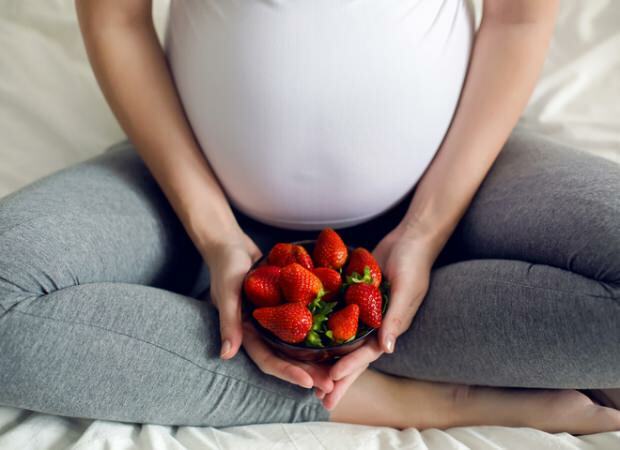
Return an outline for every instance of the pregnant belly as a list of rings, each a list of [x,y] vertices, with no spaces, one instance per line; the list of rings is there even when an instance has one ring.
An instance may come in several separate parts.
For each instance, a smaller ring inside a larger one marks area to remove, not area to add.
[[[380,214],[404,198],[416,184],[436,152],[451,121],[464,81],[473,34],[470,6],[462,1],[402,0],[292,0],[276,2],[246,0],[242,2],[191,0],[173,0],[165,41],[166,53],[186,114],[203,151],[233,206],[261,222],[286,228],[305,230],[356,225]]]

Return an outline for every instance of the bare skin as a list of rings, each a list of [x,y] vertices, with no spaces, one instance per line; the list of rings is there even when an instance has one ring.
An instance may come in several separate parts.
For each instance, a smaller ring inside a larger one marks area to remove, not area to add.
[[[355,381],[332,412],[331,421],[401,428],[414,427],[419,429],[434,428],[442,429],[460,426],[491,425],[521,427],[532,427],[548,432],[568,432],[574,434],[586,434],[620,430],[620,411],[596,404],[584,394],[574,390],[545,390],[474,387],[463,385],[422,381],[391,376],[372,370],[365,370]]]
[[[620,389],[593,389],[591,390],[584,390],[584,393],[597,403],[601,405],[606,406],[611,408],[620,409]]]
[[[496,425],[529,426],[548,431],[591,433],[620,429],[620,412],[594,404],[588,397],[574,390],[542,391],[468,387],[393,377],[366,369],[384,351],[393,352],[395,339],[408,327],[423,296],[430,266],[458,221],[514,125],[534,85],[551,33],[557,0],[485,0],[484,18],[460,105],[445,141],[422,181],[410,209],[397,229],[384,239],[377,251],[383,265],[407,263],[407,269],[420,267],[420,278],[400,281],[398,307],[390,311],[377,343],[366,346],[330,368],[287,360],[275,354],[241,322],[240,293],[242,276],[262,253],[236,221],[222,189],[201,150],[185,116],[152,21],[150,0],[76,0],[78,19],[91,65],[105,98],[119,122],[155,178],[211,270],[211,299],[219,311],[223,359],[232,359],[242,346],[263,372],[295,384],[315,389],[334,421],[391,427],[443,428],[461,425]],[[413,250],[406,254],[393,251],[407,243]],[[446,178],[454,181],[449,186],[443,182]]]

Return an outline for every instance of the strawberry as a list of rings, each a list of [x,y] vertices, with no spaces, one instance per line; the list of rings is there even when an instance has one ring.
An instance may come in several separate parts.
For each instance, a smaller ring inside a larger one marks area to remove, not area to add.
[[[345,264],[348,254],[348,249],[339,235],[334,229],[328,227],[323,229],[320,233],[315,244],[312,255],[315,265],[319,267],[326,267],[338,270]]]
[[[294,244],[286,243],[276,243],[270,250],[267,256],[268,263],[276,266],[281,267],[292,262],[295,262],[292,248]]]
[[[325,290],[325,294],[323,300],[327,301],[335,297],[339,292],[342,285],[342,279],[341,274],[337,271],[333,269],[325,267],[317,267],[311,270],[321,281]]]
[[[357,332],[360,310],[358,304],[352,303],[342,309],[331,314],[327,322],[327,326],[331,333],[327,332],[328,337],[332,338],[335,343],[342,343],[348,341],[354,338]]]
[[[304,267],[308,269],[314,268],[314,264],[312,258],[308,252],[303,246],[299,245],[295,245],[294,250],[295,258],[298,263]]]
[[[300,245],[288,243],[277,243],[272,247],[267,256],[268,263],[275,266],[282,267],[293,262],[296,262],[308,269],[314,268],[314,264],[311,257],[305,248]]]
[[[378,287],[365,283],[356,283],[347,287],[344,296],[345,304],[358,304],[360,311],[359,316],[361,321],[367,325],[374,328],[380,327],[382,318],[382,294]]]
[[[357,247],[352,251],[347,265],[344,272],[348,284],[357,283],[366,283],[371,284],[378,288],[382,280],[382,275],[380,267],[373,255],[366,249],[362,247]],[[368,266],[368,272],[365,270],[366,266]]]
[[[277,306],[256,308],[252,313],[254,318],[265,328],[282,340],[288,343],[300,343],[306,338],[312,326],[313,320],[312,314],[306,306],[300,303],[289,303]]]
[[[244,291],[248,299],[255,305],[260,307],[267,306],[274,306],[283,302],[284,298],[279,285],[279,281],[281,269],[278,267],[270,265],[258,266],[252,270],[245,276],[243,284]]]
[[[305,268],[298,263],[294,262],[281,268],[279,283],[286,301],[291,302],[298,302],[306,305],[316,298],[321,297],[325,294],[321,280],[311,271]]]

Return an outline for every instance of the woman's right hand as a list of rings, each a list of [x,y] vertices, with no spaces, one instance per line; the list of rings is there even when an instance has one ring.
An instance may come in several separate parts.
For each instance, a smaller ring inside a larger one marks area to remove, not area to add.
[[[221,346],[220,356],[224,359],[230,359],[237,353],[242,343],[243,332],[242,328],[241,291],[244,277],[254,262],[258,260],[262,255],[261,251],[249,236],[239,229],[233,235],[228,235],[219,242],[212,243],[206,248],[202,248],[201,252],[209,269],[210,283],[210,298],[214,305],[218,309],[220,322]]]
[[[230,359],[236,355],[242,344],[248,355],[263,372],[289,382],[308,388],[316,387],[329,394],[333,388],[333,382],[329,374],[329,366],[301,362],[288,359],[275,353],[262,339],[250,323],[242,320],[241,293],[244,277],[254,262],[262,256],[262,252],[248,235],[240,231],[232,236],[228,236],[223,242],[215,243],[201,251],[209,268],[210,280],[210,294],[211,300],[219,311],[221,339],[222,343],[220,357],[224,359]]]

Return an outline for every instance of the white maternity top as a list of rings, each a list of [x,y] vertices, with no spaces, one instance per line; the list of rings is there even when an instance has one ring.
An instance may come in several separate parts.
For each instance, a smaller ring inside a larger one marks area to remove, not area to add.
[[[413,188],[433,158],[449,126],[462,89],[473,41],[474,27],[471,4],[464,0],[172,0],[164,48],[189,122],[229,201],[240,211],[261,222],[285,228],[308,230],[355,225],[377,216],[404,198]]]

